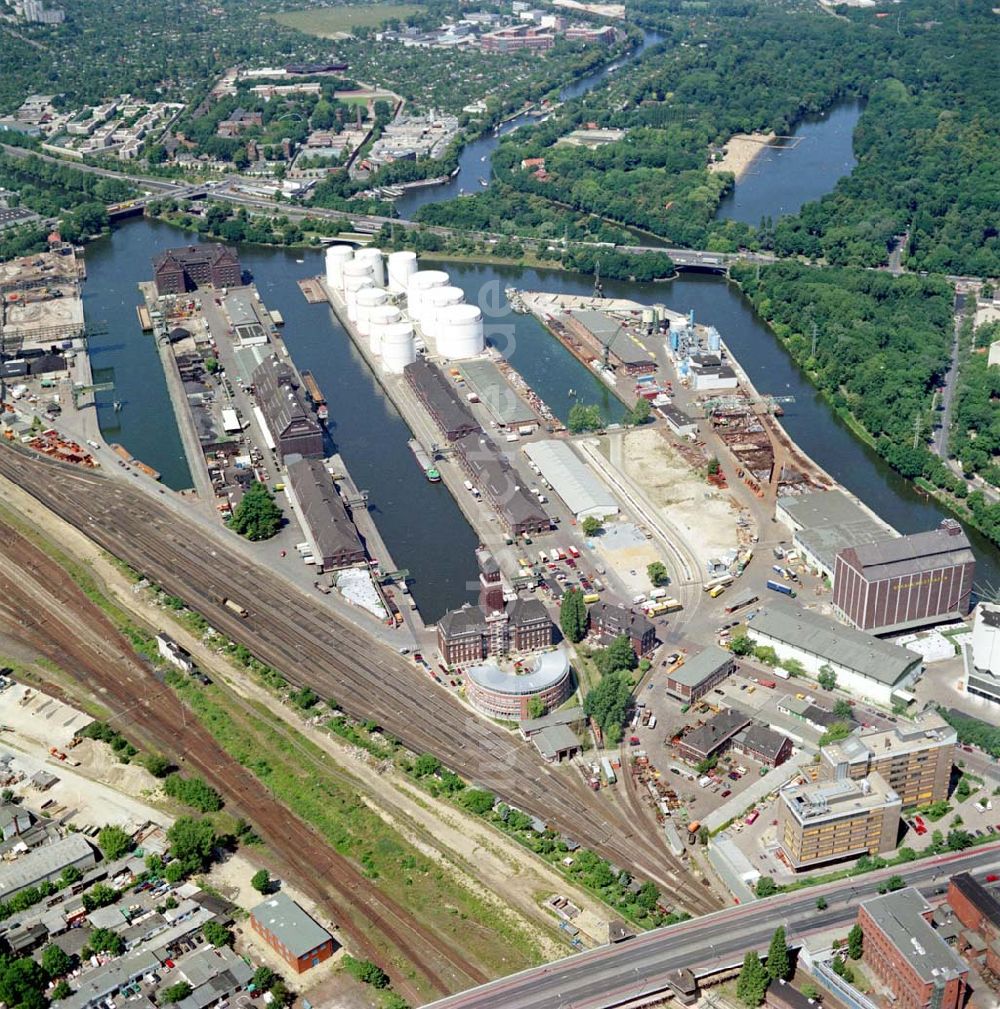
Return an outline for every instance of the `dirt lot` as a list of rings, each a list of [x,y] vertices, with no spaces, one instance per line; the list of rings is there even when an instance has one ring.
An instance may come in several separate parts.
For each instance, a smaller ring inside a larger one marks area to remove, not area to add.
[[[689,545],[702,563],[737,545],[737,505],[730,493],[711,488],[701,475],[694,472],[680,454],[657,429],[630,431],[624,440],[624,465],[627,475],[641,485],[650,501],[661,510],[671,523],[685,534]]]

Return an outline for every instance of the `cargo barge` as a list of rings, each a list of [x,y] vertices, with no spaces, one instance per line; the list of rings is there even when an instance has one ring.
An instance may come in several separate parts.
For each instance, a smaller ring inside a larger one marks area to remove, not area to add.
[[[328,421],[329,413],[325,398],[322,393],[311,371],[305,370],[301,370],[301,376],[304,387],[309,398],[316,409],[317,418],[324,424]]]
[[[409,439],[408,445],[416,460],[430,482],[435,483],[442,481],[441,474],[433,464],[431,457],[416,439]]]

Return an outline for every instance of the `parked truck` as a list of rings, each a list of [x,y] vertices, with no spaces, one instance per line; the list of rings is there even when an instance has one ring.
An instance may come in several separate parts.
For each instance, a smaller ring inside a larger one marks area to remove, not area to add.
[[[797,594],[790,586],[773,580],[768,580],[765,585],[768,589],[790,597],[795,598]]]
[[[601,767],[605,777],[609,785],[615,783],[617,779],[609,759],[606,757],[601,757]]]

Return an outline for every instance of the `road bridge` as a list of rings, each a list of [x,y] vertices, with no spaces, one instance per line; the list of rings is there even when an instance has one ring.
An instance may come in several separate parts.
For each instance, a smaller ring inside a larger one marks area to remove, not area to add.
[[[765,954],[775,928],[784,924],[792,947],[801,945],[809,936],[848,926],[856,917],[858,901],[877,895],[878,885],[898,873],[930,899],[944,894],[949,876],[966,871],[978,876],[1000,868],[1000,841],[968,851],[945,855],[852,878],[722,910],[667,928],[648,932],[616,945],[608,945],[519,973],[429,1004],[425,1009],[604,1009],[645,1004],[668,990],[667,975],[678,968],[688,968],[701,977],[741,964],[746,951],[753,948]],[[822,895],[828,904],[822,911],[817,908],[817,898]]]

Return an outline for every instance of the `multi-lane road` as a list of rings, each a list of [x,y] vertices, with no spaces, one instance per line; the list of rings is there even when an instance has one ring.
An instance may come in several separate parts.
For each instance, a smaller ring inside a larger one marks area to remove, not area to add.
[[[1000,842],[962,853],[950,854],[912,864],[904,869],[888,869],[821,887],[813,887],[750,904],[728,908],[670,928],[652,931],[615,946],[606,946],[534,968],[432,1003],[433,1009],[613,1009],[665,991],[668,972],[685,967],[703,975],[741,963],[746,950],[766,951],[775,927],[784,924],[791,944],[799,945],[811,935],[847,926],[856,918],[858,901],[876,895],[878,884],[896,872],[904,874],[908,884],[916,886],[930,899],[941,896],[949,876],[966,870],[978,876],[1000,868]],[[818,911],[816,901],[821,894],[827,902],[826,910]]]

